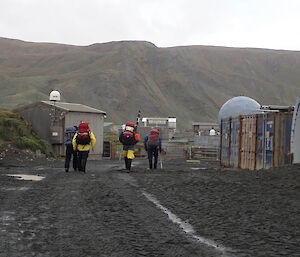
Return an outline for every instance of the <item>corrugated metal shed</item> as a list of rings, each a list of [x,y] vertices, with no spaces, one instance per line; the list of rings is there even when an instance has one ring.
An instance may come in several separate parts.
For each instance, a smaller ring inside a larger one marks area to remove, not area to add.
[[[64,133],[65,128],[76,125],[78,126],[80,122],[88,122],[91,130],[95,135],[97,141],[94,152],[90,152],[90,157],[101,160],[103,152],[103,133],[104,119],[106,116],[105,112],[85,105],[74,103],[70,103],[47,101],[43,101],[28,105],[15,109],[22,117],[30,122],[33,128],[38,134],[40,138],[51,142],[55,153],[59,156],[65,156]]]

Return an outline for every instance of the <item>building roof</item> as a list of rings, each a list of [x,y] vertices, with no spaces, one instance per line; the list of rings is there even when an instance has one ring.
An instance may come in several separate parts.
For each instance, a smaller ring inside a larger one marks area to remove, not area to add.
[[[65,110],[71,112],[78,112],[95,113],[100,113],[105,115],[106,113],[107,112],[90,107],[86,105],[74,103],[56,102],[55,101],[55,106],[60,109]],[[53,105],[53,102],[51,101],[41,101],[44,103],[49,105]]]
[[[76,112],[93,113],[97,113],[101,114],[106,115],[106,112],[81,104],[73,103],[58,102],[57,100],[56,102],[50,101],[42,101],[32,104],[31,104],[17,108],[16,110],[21,110],[26,109],[30,107],[32,107],[41,103],[52,106],[55,105],[56,108],[69,112]]]

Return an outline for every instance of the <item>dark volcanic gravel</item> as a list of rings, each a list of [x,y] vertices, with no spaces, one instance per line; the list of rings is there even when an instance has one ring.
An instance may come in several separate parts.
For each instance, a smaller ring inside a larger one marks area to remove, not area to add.
[[[156,256],[201,256],[205,257],[224,256],[300,256],[300,215],[299,202],[300,196],[299,177],[300,167],[296,165],[268,170],[258,171],[237,170],[220,168],[216,162],[189,163],[184,160],[164,160],[163,169],[146,171],[147,163],[145,159],[135,159],[132,173],[122,171],[123,161],[104,160],[100,161],[88,161],[87,174],[71,171],[65,174],[62,161],[37,159],[32,161],[24,161],[19,164],[2,161],[0,165],[0,257],[29,256]],[[46,177],[40,181],[30,181],[18,180],[5,174],[32,174]]]

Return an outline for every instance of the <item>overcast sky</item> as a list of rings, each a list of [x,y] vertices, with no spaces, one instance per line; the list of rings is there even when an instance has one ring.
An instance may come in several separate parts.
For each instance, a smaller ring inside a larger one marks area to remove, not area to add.
[[[164,47],[188,45],[209,45],[239,47],[249,47],[294,50],[300,50],[300,0],[0,0],[0,37],[12,38],[36,42],[50,42],[77,45],[86,45],[111,41],[132,40],[142,40],[149,41],[160,47]]]

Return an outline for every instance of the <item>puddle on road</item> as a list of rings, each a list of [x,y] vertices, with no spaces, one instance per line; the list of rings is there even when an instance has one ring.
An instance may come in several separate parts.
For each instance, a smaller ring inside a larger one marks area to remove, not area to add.
[[[13,187],[2,187],[4,188],[0,188],[0,190],[7,191],[24,191],[29,189],[29,187],[19,187],[21,188]]]
[[[33,175],[19,174],[7,174],[7,176],[13,177],[19,180],[32,181],[39,181],[45,178],[45,177],[37,175]]]
[[[191,167],[192,170],[205,170],[207,168],[203,167]]]
[[[9,226],[13,221],[14,223],[15,219],[13,216],[15,213],[11,211],[2,211],[4,212],[0,212],[0,220],[2,224],[2,225],[7,226]],[[6,229],[4,228],[3,228],[4,230]]]

